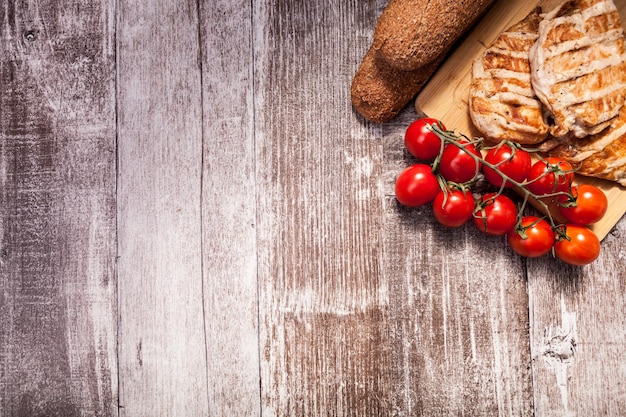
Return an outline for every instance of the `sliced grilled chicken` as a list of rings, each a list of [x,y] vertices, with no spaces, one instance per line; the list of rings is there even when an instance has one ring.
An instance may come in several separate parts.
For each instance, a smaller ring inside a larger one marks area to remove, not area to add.
[[[547,137],[548,127],[542,105],[532,89],[530,72],[529,51],[538,36],[538,27],[541,20],[541,9],[537,8],[523,20],[501,33],[492,45],[472,64],[472,82],[470,87],[469,106],[470,115],[474,125],[487,139],[497,142],[506,139],[525,144],[534,144],[542,141]]]
[[[550,155],[557,156],[569,161],[579,174],[589,176],[601,178],[617,182],[626,187],[626,106],[623,106],[617,117],[613,118],[608,128],[595,135],[591,135],[584,138],[567,137],[562,144],[549,151]]]
[[[626,57],[624,45],[624,34],[619,14],[613,2],[609,0],[569,0],[546,15],[539,24],[537,41],[530,50],[531,79],[534,91],[550,112],[554,123],[549,132],[556,137],[562,137],[571,132],[575,136],[580,138],[598,133],[610,125],[613,118],[617,116],[626,99]]]

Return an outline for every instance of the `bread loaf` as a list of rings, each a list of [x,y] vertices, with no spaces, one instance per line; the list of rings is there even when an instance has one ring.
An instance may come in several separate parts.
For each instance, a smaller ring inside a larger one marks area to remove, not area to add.
[[[374,34],[373,47],[384,61],[396,68],[407,71],[414,70],[430,63],[437,57],[446,52],[452,45],[488,8],[495,0],[456,1],[452,0],[391,0],[384,10],[377,23]]]
[[[396,69],[378,58],[375,50],[370,47],[355,75],[351,87],[351,97],[354,108],[367,120],[379,123],[387,122],[393,118],[402,110],[424,85],[437,68],[442,59],[437,59],[423,68],[411,71],[404,71]]]
[[[387,122],[397,115],[421,89],[436,70],[445,57],[452,45],[478,18],[495,0],[456,1],[444,0],[391,0],[383,12],[376,25],[373,43],[363,59],[353,79],[351,87],[351,98],[354,108],[368,120],[380,123]]]

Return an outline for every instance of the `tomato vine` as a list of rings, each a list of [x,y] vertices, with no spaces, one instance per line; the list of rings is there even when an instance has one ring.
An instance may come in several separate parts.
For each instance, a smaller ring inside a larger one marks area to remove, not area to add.
[[[396,183],[396,194],[399,201],[419,201],[419,205],[432,204],[436,219],[445,226],[456,227],[464,224],[473,217],[475,225],[485,233],[495,235],[506,235],[511,248],[522,256],[542,256],[547,246],[557,258],[574,265],[585,265],[596,259],[599,254],[599,242],[592,241],[595,236],[591,231],[585,235],[586,251],[580,249],[568,232],[569,228],[578,236],[582,235],[580,227],[586,228],[590,221],[599,221],[606,210],[606,197],[600,189],[586,184],[584,197],[578,197],[577,186],[573,183],[575,170],[567,161],[554,157],[543,157],[536,149],[527,149],[516,143],[506,140],[488,148],[483,138],[471,138],[446,129],[441,121],[425,117],[411,124],[405,134],[405,144],[410,153],[417,158],[427,155],[428,159],[418,165],[421,173],[428,165],[441,191],[435,200],[433,177],[415,178],[408,182],[404,171]],[[496,189],[469,201],[466,195],[471,194],[482,175]],[[505,189],[514,189],[521,198],[520,206],[515,206],[504,194]],[[530,202],[543,213],[544,217],[533,217],[525,214]],[[567,217],[569,224],[563,224],[554,218],[551,210],[557,210]],[[531,162],[530,154],[535,156],[535,162]],[[472,210],[472,216],[467,215],[468,210]]]

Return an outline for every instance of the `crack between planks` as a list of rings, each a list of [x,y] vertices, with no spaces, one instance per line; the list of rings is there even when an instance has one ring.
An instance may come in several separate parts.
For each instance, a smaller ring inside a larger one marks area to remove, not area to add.
[[[120,209],[119,205],[120,195],[120,170],[119,137],[120,134],[119,127],[119,51],[118,34],[120,13],[119,0],[113,0],[113,10],[114,16],[113,20],[114,80],[114,113],[115,135],[114,139],[115,175],[115,256],[114,268],[115,292],[115,318],[116,369],[116,409],[117,417],[121,416],[121,411],[124,407],[121,403],[121,382],[120,343],[120,332],[121,316],[120,307],[119,265],[118,261],[120,257],[119,238],[119,217]]]
[[[196,26],[198,41],[198,61],[200,89],[200,129],[201,143],[199,204],[200,216],[200,240],[201,296],[202,310],[204,349],[205,355],[205,386],[207,405],[207,410],[210,410],[210,398],[209,375],[208,364],[210,359],[208,355],[208,339],[207,318],[205,298],[206,297],[205,278],[205,269],[204,254],[205,250],[204,241],[204,202],[203,193],[205,181],[205,140],[204,119],[205,115],[204,84],[204,39],[202,35],[202,12],[203,8],[200,0],[196,0]]]
[[[533,312],[532,306],[533,302],[529,282],[529,278],[528,259],[524,258],[522,260],[522,270],[526,285],[526,292],[528,296],[527,312],[528,322],[528,339],[529,367],[529,371],[531,403],[532,410],[531,411],[531,416],[536,417],[536,407],[535,384],[535,369],[533,355],[533,339],[532,322],[534,321],[532,316]]]
[[[256,127],[257,123],[256,112],[256,68],[255,64],[256,60],[255,46],[256,42],[255,9],[255,4],[254,0],[250,0],[250,53],[249,57],[250,61],[250,67],[249,71],[251,83],[252,109],[251,115],[252,121],[251,138],[254,151],[253,167],[254,177],[254,185],[255,205],[254,209],[255,235],[255,259],[256,263],[255,267],[256,285],[257,343],[258,385],[258,391],[259,417],[263,416],[263,393],[262,369],[261,362],[262,356],[261,323],[261,298],[260,296],[261,288],[259,276],[259,229],[258,225],[259,199],[257,190],[258,184],[258,160]]]

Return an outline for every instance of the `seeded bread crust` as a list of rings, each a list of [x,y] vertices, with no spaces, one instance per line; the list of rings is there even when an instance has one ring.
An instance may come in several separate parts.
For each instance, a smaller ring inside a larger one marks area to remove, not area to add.
[[[493,4],[495,0],[391,0],[384,10],[377,23],[374,34],[373,47],[378,53],[380,58],[395,68],[406,71],[414,70],[429,64],[437,57],[446,52],[461,35]]]
[[[379,123],[387,122],[396,116],[417,94],[435,72],[454,43],[487,9],[495,0],[456,1],[448,0],[391,0],[383,12],[376,25],[373,43],[363,59],[353,79],[351,87],[351,98],[354,109],[367,120]]]
[[[442,59],[437,59],[423,68],[411,71],[404,71],[396,69],[378,58],[375,50],[370,47],[355,75],[351,87],[351,99],[354,107],[365,119],[378,123],[384,123],[395,117],[410,101],[424,85],[436,70]]]

